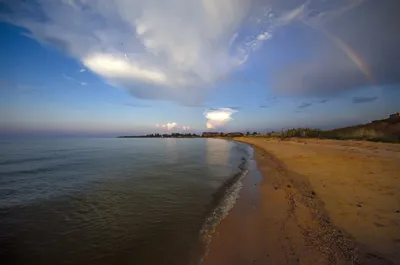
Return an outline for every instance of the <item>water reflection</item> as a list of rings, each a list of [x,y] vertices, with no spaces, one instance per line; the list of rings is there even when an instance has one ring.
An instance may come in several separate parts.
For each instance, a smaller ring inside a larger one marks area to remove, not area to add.
[[[228,165],[229,163],[229,156],[232,145],[229,141],[214,139],[206,139],[206,159],[208,164],[211,165]]]
[[[179,159],[178,159],[177,140],[178,139],[170,138],[165,138],[167,139],[162,139],[165,141],[166,145],[166,162],[169,163],[177,163]]]

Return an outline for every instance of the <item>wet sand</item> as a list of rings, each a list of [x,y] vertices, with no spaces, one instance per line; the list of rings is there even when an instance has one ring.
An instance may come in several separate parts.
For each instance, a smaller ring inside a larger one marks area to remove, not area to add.
[[[258,168],[262,175],[262,181],[250,177],[245,179],[240,199],[230,213],[221,223],[214,232],[209,251],[205,259],[205,264],[213,265],[272,264],[400,264],[400,196],[400,145],[353,141],[315,140],[285,140],[254,138],[237,138],[236,140],[248,143],[255,147],[255,157]]]

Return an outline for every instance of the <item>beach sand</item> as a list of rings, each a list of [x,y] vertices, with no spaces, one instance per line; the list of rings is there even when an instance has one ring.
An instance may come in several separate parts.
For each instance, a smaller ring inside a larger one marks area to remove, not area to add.
[[[357,141],[345,141],[306,139],[296,139],[286,140],[255,138],[238,138],[234,140],[252,144],[255,148],[255,157],[258,168],[262,175],[262,181],[252,178],[245,178],[242,193],[235,206],[214,232],[204,264],[215,265],[274,264],[400,264],[400,145]]]

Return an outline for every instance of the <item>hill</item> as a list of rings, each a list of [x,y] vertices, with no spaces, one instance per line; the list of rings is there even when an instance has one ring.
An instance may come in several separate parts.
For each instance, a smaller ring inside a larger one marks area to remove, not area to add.
[[[373,121],[369,123],[346,127],[329,130],[323,130],[308,128],[295,128],[279,132],[272,132],[249,137],[277,137],[282,139],[294,137],[316,138],[325,139],[332,139],[345,140],[349,139],[388,142],[400,142],[400,112],[389,116],[389,118]]]
[[[362,139],[367,140],[386,141],[395,142],[400,141],[400,113],[397,113],[390,116],[389,118],[380,120],[376,120],[366,124],[362,124],[348,127],[340,128],[322,132],[322,136],[325,136],[330,138],[347,139]]]

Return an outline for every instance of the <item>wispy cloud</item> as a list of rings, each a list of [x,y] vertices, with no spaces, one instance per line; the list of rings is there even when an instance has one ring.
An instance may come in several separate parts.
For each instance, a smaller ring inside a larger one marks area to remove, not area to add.
[[[265,101],[265,103],[260,105],[260,108],[267,108],[275,106],[276,104],[280,102],[280,101],[277,97],[273,97],[271,98],[267,98]]]
[[[232,106],[230,107],[226,107],[228,108],[232,110],[233,110],[237,111],[242,109],[242,107],[236,106]]]
[[[83,81],[77,81],[76,79],[69,76],[65,74],[61,74],[62,77],[70,81],[76,82],[80,84],[81,86],[85,86],[89,84],[88,83]]]
[[[352,99],[352,103],[355,104],[366,103],[371,102],[377,99],[379,97],[375,96],[373,97],[353,97]]]
[[[316,100],[312,102],[314,103],[318,103],[323,104],[329,102],[329,99],[324,99],[320,100]]]
[[[150,105],[142,104],[134,103],[126,103],[123,105],[136,108],[147,108],[152,106]]]
[[[78,71],[81,73],[86,71],[86,69],[83,69],[83,68]]]
[[[208,129],[221,127],[225,125],[228,122],[232,120],[231,115],[237,112],[237,110],[234,110],[230,108],[211,108],[213,109],[208,109],[204,111],[204,115],[207,120],[206,126]]]
[[[301,109],[307,108],[313,105],[313,103],[309,102],[305,102],[303,103],[296,108]]]
[[[190,128],[192,127],[183,125],[182,128],[184,131],[188,131],[192,129]]]
[[[61,74],[62,77],[68,80],[76,80],[71,77],[65,74]]]

